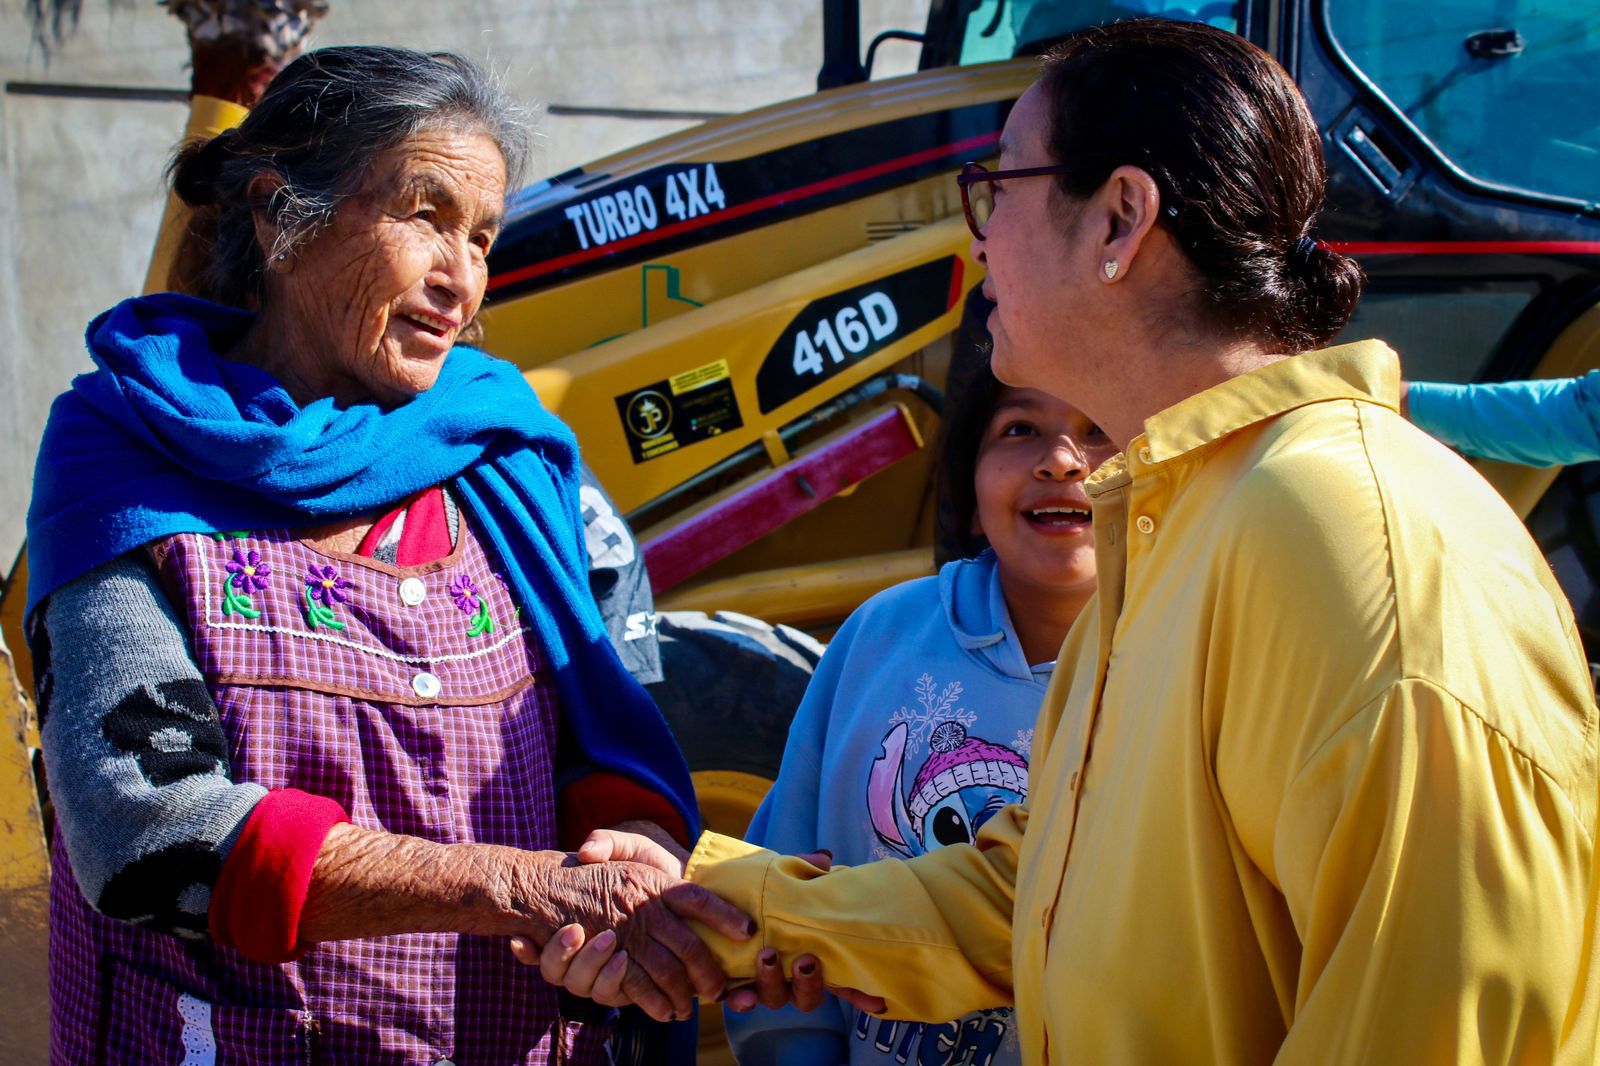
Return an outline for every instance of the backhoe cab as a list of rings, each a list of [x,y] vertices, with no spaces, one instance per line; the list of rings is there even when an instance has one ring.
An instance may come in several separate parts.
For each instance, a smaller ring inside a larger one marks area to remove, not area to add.
[[[528,368],[536,387],[578,430],[589,460],[641,537],[664,602],[727,606],[813,627],[837,621],[873,584],[925,569],[936,523],[925,444],[937,427],[937,405],[967,296],[979,283],[952,176],[966,160],[991,157],[1008,108],[1033,77],[1032,55],[1088,25],[1141,14],[1198,20],[1240,32],[1275,54],[1298,79],[1325,134],[1330,200],[1318,237],[1358,256],[1370,276],[1369,293],[1346,335],[1389,338],[1414,377],[1464,381],[1587,369],[1600,251],[1600,108],[1574,107],[1600,44],[1595,15],[1581,0],[1540,0],[1508,13],[1481,0],[1203,0],[1164,7],[1160,0],[934,0],[922,31],[881,34],[862,54],[855,0],[826,0],[819,94],[709,123],[547,180],[523,192],[492,262],[491,346]],[[877,48],[912,46],[921,48],[918,74],[881,82],[866,80]],[[1497,470],[1490,475],[1525,513],[1542,495],[1550,474]],[[1573,597],[1586,609],[1590,587],[1572,574]],[[819,602],[818,587],[838,588],[838,598]]]

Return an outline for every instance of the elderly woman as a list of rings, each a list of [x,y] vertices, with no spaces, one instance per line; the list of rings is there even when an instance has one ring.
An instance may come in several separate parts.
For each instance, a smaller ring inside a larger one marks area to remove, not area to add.
[[[884,995],[890,1017],[936,1019],[1014,1002],[1025,1061],[1121,1064],[1595,1062],[1600,1009],[1596,852],[1600,745],[1594,693],[1567,603],[1525,529],[1481,477],[1398,415],[1397,357],[1375,340],[1324,347],[1346,322],[1360,286],[1355,265],[1311,237],[1325,183],[1317,127],[1289,75],[1245,39],[1200,25],[1149,20],[1091,30],[1056,53],[1007,119],[997,171],[971,166],[962,178],[978,256],[987,260],[995,375],[1011,384],[1064,392],[1124,450],[1089,479],[1100,590],[1069,633],[1032,740],[1029,800],[992,816],[974,843],[830,873],[709,834],[690,861],[689,876],[755,913],[763,941],[714,943],[730,974],[750,977],[776,1002],[776,955],[815,950],[829,979]],[[858,1028],[900,1060],[938,1061],[957,1036],[936,1025]]]
[[[309,54],[285,69],[239,129],[185,150],[174,165],[174,186],[211,230],[209,301],[171,294],[127,301],[93,321],[88,338],[96,366],[56,402],[44,437],[30,519],[29,631],[58,825],[51,920],[52,1062],[605,1063],[606,1011],[571,1001],[512,957],[504,938],[516,934],[565,961],[587,936],[589,951],[621,949],[586,989],[609,1001],[637,1000],[657,1018],[688,1017],[692,994],[717,995],[725,978],[681,918],[693,917],[737,940],[749,919],[703,891],[642,865],[583,866],[556,848],[597,828],[622,824],[669,843],[697,830],[689,777],[658,711],[616,658],[587,589],[575,442],[511,366],[456,344],[480,307],[506,190],[526,158],[526,135],[504,97],[466,60],[393,49],[335,48]]]

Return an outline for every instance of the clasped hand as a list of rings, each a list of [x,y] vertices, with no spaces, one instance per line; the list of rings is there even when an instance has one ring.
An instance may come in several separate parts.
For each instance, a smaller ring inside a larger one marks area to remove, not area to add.
[[[863,1011],[882,1013],[885,1001],[850,988],[826,988],[819,961],[810,954],[795,958],[792,981],[786,981],[777,951],[769,948],[758,954],[755,983],[728,991],[726,977],[709,950],[681,920],[692,917],[732,940],[746,940],[756,931],[753,920],[706,889],[681,880],[687,855],[671,840],[609,829],[592,832],[575,856],[582,869],[607,873],[614,892],[631,898],[625,918],[609,928],[581,920],[562,925],[539,947],[525,937],[512,937],[511,950],[522,963],[539,967],[544,980],[607,1006],[637,1005],[657,1021],[688,1018],[693,995],[714,1002],[724,1000],[730,1009],[742,1012],[761,1006],[780,1007],[791,1003],[805,1012],[818,1008],[830,991]],[[832,859],[826,852],[804,856],[810,862],[826,870]],[[653,899],[632,900],[638,892],[654,893]]]

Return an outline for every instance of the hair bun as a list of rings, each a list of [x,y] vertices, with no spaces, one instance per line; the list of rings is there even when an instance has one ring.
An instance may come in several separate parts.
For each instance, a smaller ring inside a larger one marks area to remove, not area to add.
[[[1302,236],[1296,240],[1291,247],[1286,260],[1292,272],[1299,273],[1304,273],[1310,264],[1314,254],[1320,246],[1316,240],[1308,236]]]
[[[1364,278],[1362,270],[1354,260],[1309,237],[1301,237],[1291,247],[1286,258],[1288,272],[1299,292],[1292,311],[1293,323],[1308,335],[1314,348],[1327,343],[1343,329],[1354,311],[1362,290]]]
[[[223,168],[234,153],[234,146],[239,136],[236,130],[231,129],[207,140],[197,140],[183,147],[174,161],[171,171],[173,190],[191,207],[205,207],[217,203],[217,186]]]

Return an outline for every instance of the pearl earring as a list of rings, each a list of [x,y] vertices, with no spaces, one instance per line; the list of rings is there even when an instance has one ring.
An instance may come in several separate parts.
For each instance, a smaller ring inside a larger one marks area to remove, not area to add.
[[[1108,281],[1114,279],[1118,270],[1118,262],[1114,259],[1110,259],[1105,262],[1103,266],[1104,275]]]

